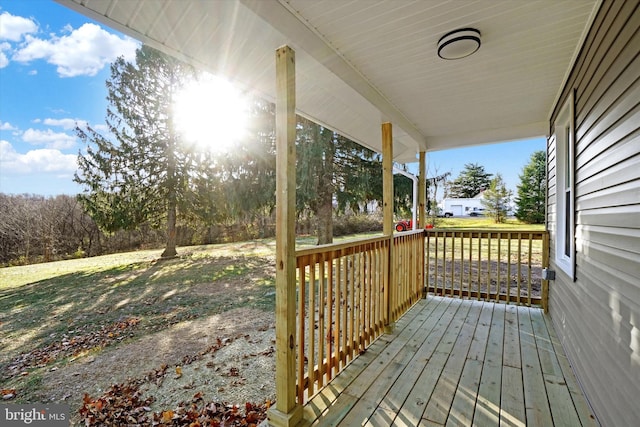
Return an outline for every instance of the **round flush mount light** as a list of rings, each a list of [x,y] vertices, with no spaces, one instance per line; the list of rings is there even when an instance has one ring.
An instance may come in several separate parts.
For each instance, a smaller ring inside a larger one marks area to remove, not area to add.
[[[481,44],[480,35],[480,31],[472,28],[464,28],[462,29],[454,30],[442,36],[438,42],[438,56],[443,59],[449,60],[460,59],[468,56],[474,53],[479,49]]]

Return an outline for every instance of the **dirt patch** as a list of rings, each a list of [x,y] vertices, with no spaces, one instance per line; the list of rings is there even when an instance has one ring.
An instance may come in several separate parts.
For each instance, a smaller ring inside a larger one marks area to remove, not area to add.
[[[140,389],[144,396],[154,396],[153,411],[173,408],[180,401],[187,401],[200,392],[205,400],[235,403],[243,405],[247,402],[262,402],[275,399],[274,373],[275,369],[275,326],[274,313],[248,308],[237,308],[224,313],[177,324],[167,329],[105,351],[99,354],[80,358],[67,365],[43,375],[41,391],[43,401],[64,402],[70,405],[74,420],[78,422],[77,411],[81,405],[84,392],[93,397],[103,394],[112,384],[119,384],[130,378],[145,379]],[[166,366],[166,374],[158,377],[147,374]]]

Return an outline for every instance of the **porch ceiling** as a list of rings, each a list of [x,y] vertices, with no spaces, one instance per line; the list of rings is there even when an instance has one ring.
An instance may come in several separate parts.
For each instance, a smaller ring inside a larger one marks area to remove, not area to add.
[[[391,121],[394,125],[394,158],[401,162],[415,161],[417,152],[543,136],[547,134],[549,114],[600,0],[463,1],[353,0],[182,0],[178,1],[82,0],[56,0],[63,4],[170,54],[177,56],[213,73],[224,75],[272,100],[275,92],[275,49],[286,43],[296,51],[298,112],[343,134],[377,151],[381,151],[380,122]],[[482,32],[482,48],[471,57],[446,62],[437,56],[437,42],[447,31],[471,26]]]

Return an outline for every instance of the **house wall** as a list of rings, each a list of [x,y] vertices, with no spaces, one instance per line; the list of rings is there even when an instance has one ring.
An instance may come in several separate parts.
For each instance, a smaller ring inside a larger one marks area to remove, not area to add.
[[[576,260],[575,281],[555,265],[556,214],[555,169],[555,145],[552,137],[548,144],[548,194],[547,219],[551,237],[551,265],[556,271],[556,280],[550,283],[550,313],[556,330],[579,380],[601,424],[605,426],[623,426],[640,425],[640,32],[640,1],[604,0],[551,118],[551,126],[571,92],[575,89],[575,225]]]

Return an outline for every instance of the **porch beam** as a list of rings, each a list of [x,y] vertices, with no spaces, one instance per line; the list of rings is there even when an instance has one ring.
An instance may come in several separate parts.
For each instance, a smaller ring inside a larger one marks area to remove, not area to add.
[[[276,404],[268,410],[268,421],[270,425],[281,427],[295,426],[302,419],[302,407],[296,400],[296,290],[295,263],[295,144],[296,130],[295,101],[295,53],[289,46],[282,46],[276,50],[276,305],[275,309],[276,325]]]

